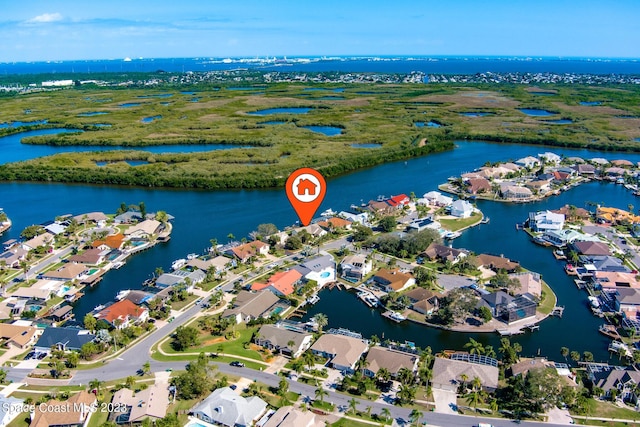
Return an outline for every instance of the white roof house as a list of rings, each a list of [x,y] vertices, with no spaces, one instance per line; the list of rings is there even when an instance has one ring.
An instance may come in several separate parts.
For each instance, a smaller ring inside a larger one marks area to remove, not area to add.
[[[540,160],[537,158],[532,156],[529,156],[516,160],[515,162],[517,165],[528,168],[532,168],[540,165]]]
[[[453,198],[446,196],[441,193],[437,191],[431,191],[424,194],[423,197],[430,205],[443,206],[447,206],[453,203]]]
[[[551,152],[544,152],[546,153],[538,154],[539,159],[544,159],[547,163],[554,164],[559,164],[561,160],[561,156]]]
[[[462,218],[466,218],[470,217],[474,210],[474,209],[471,203],[465,200],[457,200],[451,204],[451,215],[457,217]]]
[[[254,396],[247,398],[242,397],[228,387],[218,389],[213,392],[201,402],[193,407],[190,412],[197,418],[206,422],[230,427],[239,426],[251,426],[254,422],[260,418],[267,408],[267,403],[258,397]]]
[[[536,232],[543,232],[549,230],[562,230],[564,225],[565,215],[551,212],[547,210],[548,211],[541,211],[529,214],[529,225],[532,230]]]

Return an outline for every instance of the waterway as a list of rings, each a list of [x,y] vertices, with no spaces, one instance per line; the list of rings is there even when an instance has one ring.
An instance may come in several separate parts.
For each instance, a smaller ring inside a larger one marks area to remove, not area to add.
[[[175,216],[173,237],[169,242],[134,256],[121,269],[110,271],[99,285],[92,289],[75,305],[74,312],[79,320],[95,306],[113,298],[119,290],[139,288],[158,266],[168,269],[172,261],[193,252],[201,252],[210,245],[209,238],[224,242],[230,232],[239,238],[248,234],[260,223],[273,222],[281,229],[297,220],[282,189],[223,191],[216,192],[42,183],[0,183],[0,204],[13,220],[14,227],[2,237],[2,241],[18,237],[21,230],[28,225],[41,223],[62,214],[96,211],[113,212],[124,202],[128,204],[144,201],[148,211],[165,210]],[[552,318],[544,321],[538,332],[514,337],[524,348],[523,354],[541,354],[558,359],[561,345],[579,351],[592,350],[597,360],[607,360],[607,340],[596,331],[601,320],[592,316],[585,303],[585,295],[577,290],[548,249],[533,245],[522,232],[515,232],[514,223],[523,221],[531,210],[560,207],[567,202],[582,207],[591,202],[626,208],[628,204],[639,204],[631,193],[620,186],[596,182],[581,186],[535,204],[509,204],[478,201],[478,207],[491,218],[491,222],[466,231],[454,243],[454,247],[464,247],[473,251],[501,254],[521,262],[524,267],[541,273],[566,308],[563,319]],[[479,167],[486,161],[504,161],[548,151],[587,158],[602,157],[610,159],[625,158],[635,162],[640,161],[640,154],[626,154],[465,141],[458,141],[456,149],[416,159],[386,164],[345,175],[328,181],[327,195],[318,212],[331,208],[339,210],[374,199],[381,194],[387,195],[414,192],[419,195],[434,189],[449,177]],[[469,335],[432,329],[408,323],[396,324],[383,319],[349,294],[336,291],[322,291],[320,302],[309,311],[309,315],[319,312],[327,313],[331,327],[345,327],[360,331],[367,336],[374,334],[401,341],[410,340],[421,346],[429,345],[435,350],[459,348],[468,340]],[[495,334],[481,334],[473,337],[498,348],[499,337]]]

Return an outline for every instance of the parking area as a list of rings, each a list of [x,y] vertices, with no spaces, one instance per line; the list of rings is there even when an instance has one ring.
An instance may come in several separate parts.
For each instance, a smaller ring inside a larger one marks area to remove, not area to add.
[[[456,396],[456,392],[443,390],[433,388],[432,393],[435,404],[435,412],[453,414],[457,414],[456,408],[457,408]]]

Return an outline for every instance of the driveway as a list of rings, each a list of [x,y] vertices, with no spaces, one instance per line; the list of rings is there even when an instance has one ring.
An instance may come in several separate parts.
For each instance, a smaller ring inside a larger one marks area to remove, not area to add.
[[[457,396],[455,392],[432,388],[432,393],[435,403],[435,412],[439,413],[452,414],[457,414],[457,412],[454,408],[458,407],[456,399]]]
[[[547,413],[549,423],[564,424],[568,425],[573,424],[573,420],[568,410],[563,409],[557,408],[550,409]]]

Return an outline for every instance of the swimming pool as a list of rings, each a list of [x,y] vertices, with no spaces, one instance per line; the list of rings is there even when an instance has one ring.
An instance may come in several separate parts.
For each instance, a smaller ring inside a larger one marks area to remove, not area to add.
[[[279,315],[285,309],[282,307],[278,306],[272,311],[271,315]]]
[[[324,279],[330,277],[331,275],[331,273],[329,272],[324,272],[320,274],[320,277]]]
[[[87,275],[91,275],[95,274],[98,270],[99,269],[93,268],[91,269],[87,272]]]

